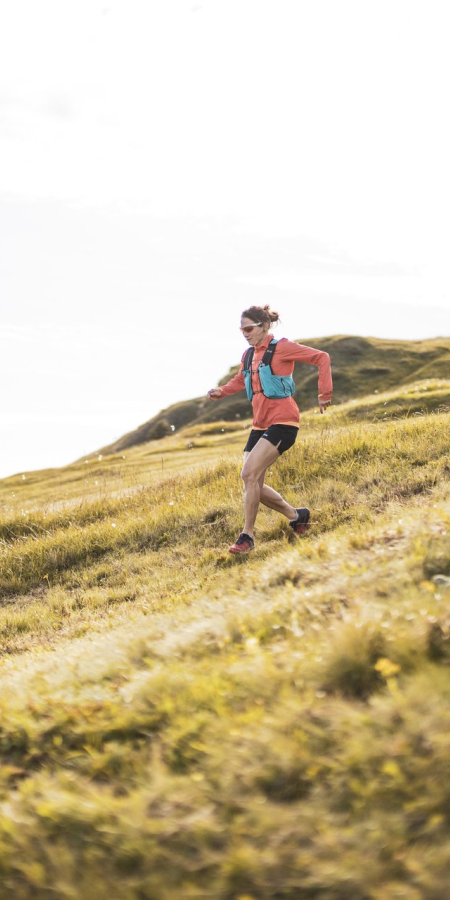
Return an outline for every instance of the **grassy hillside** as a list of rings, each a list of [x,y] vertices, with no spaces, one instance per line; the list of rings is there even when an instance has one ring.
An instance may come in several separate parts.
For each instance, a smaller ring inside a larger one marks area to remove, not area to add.
[[[420,341],[399,341],[351,336],[333,336],[326,338],[305,339],[300,342],[329,352],[332,360],[334,387],[333,403],[339,404],[373,394],[397,389],[401,385],[432,379],[447,379],[450,371],[450,339],[444,338]],[[218,403],[210,403],[203,397],[175,404],[163,410],[150,420],[98,452],[104,454],[119,453],[131,447],[157,439],[171,426],[177,430],[191,424],[199,424],[221,420],[234,421],[248,418],[251,406],[246,399],[245,394],[241,392]],[[312,409],[317,403],[317,367],[297,363],[294,374],[296,388],[295,398],[301,410]],[[235,365],[219,384],[225,383],[239,368]],[[422,407],[428,408],[428,398],[423,398]]]
[[[157,484],[179,472],[192,472],[220,458],[228,458],[241,452],[252,424],[250,418],[234,421],[199,422],[176,431],[167,438],[130,447],[124,452],[103,455],[99,452],[86,456],[76,463],[62,468],[20,473],[0,481],[0,515],[9,516],[16,514],[26,516],[38,506],[46,514],[62,508],[69,502],[96,501],[126,496],[142,488]],[[325,417],[319,416],[317,408],[301,413],[301,434],[308,437],[333,427],[341,427],[352,422],[373,423],[406,417],[420,417],[432,412],[447,412],[450,408],[450,380],[430,379],[404,384],[398,388],[384,392],[377,389],[366,397],[358,397],[330,408]],[[215,407],[220,410],[223,404],[216,402]]]
[[[0,898],[24,900],[186,900],[440,900],[447,897],[450,868],[449,766],[450,626],[450,432],[447,412],[425,413],[421,400],[426,387],[439,409],[449,383],[428,381],[305,417],[300,442],[274,466],[269,481],[292,502],[309,505],[314,513],[308,537],[296,540],[275,512],[259,513],[255,554],[240,560],[226,551],[241,527],[240,452],[244,437],[242,424],[201,425],[124,455],[2,481],[0,528],[0,751]]]

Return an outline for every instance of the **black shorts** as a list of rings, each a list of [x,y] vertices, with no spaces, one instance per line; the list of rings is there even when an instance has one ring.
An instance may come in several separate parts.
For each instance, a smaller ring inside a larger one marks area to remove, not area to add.
[[[294,426],[279,424],[281,425],[271,425],[267,430],[258,430],[252,429],[243,452],[250,452],[261,438],[266,439],[277,448],[280,455],[288,450],[295,442],[298,432],[298,428]]]

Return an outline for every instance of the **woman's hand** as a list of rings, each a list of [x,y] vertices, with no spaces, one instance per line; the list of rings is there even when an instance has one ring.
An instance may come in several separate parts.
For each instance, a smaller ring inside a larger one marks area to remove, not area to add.
[[[325,400],[319,399],[319,405],[320,413],[323,414],[328,406],[331,404],[331,400],[323,401]]]
[[[216,388],[215,389],[211,389],[207,392],[207,396],[209,400],[216,400],[221,398],[222,396],[222,392],[220,389]]]

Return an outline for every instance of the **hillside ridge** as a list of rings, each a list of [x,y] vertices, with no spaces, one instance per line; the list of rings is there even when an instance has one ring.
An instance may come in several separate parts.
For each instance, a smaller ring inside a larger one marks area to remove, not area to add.
[[[417,379],[438,378],[447,379],[450,369],[450,338],[439,337],[417,341],[386,339],[353,335],[335,335],[327,337],[295,340],[331,354],[334,387],[333,404],[341,404],[354,398],[389,390]],[[111,443],[94,452],[106,455],[117,453],[137,445],[160,439],[188,425],[245,419],[251,415],[251,407],[244,394],[240,392],[217,403],[209,403],[204,396],[176,403],[163,409],[150,419]],[[317,406],[317,370],[315,366],[296,364],[294,372],[296,387],[295,398],[301,410],[307,410]],[[238,371],[238,365],[233,365],[225,376],[219,379],[218,385],[224,384]]]

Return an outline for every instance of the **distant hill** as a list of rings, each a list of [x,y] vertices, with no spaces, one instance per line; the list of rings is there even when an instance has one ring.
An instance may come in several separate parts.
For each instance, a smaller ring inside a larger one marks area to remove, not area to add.
[[[333,404],[338,404],[376,392],[380,393],[412,382],[428,379],[447,379],[450,374],[450,338],[439,338],[420,341],[401,341],[343,335],[306,339],[299,342],[328,352],[331,356],[334,386]],[[212,403],[201,397],[174,404],[160,411],[157,415],[111,444],[102,448],[98,452],[104,454],[116,453],[130,447],[162,438],[172,431],[191,424],[225,421],[248,418],[251,414],[251,408],[243,391],[219,402]],[[301,410],[309,409],[317,405],[317,367],[297,363],[294,374],[296,385],[295,398]],[[238,366],[234,366],[217,384],[224,384],[236,373]]]

